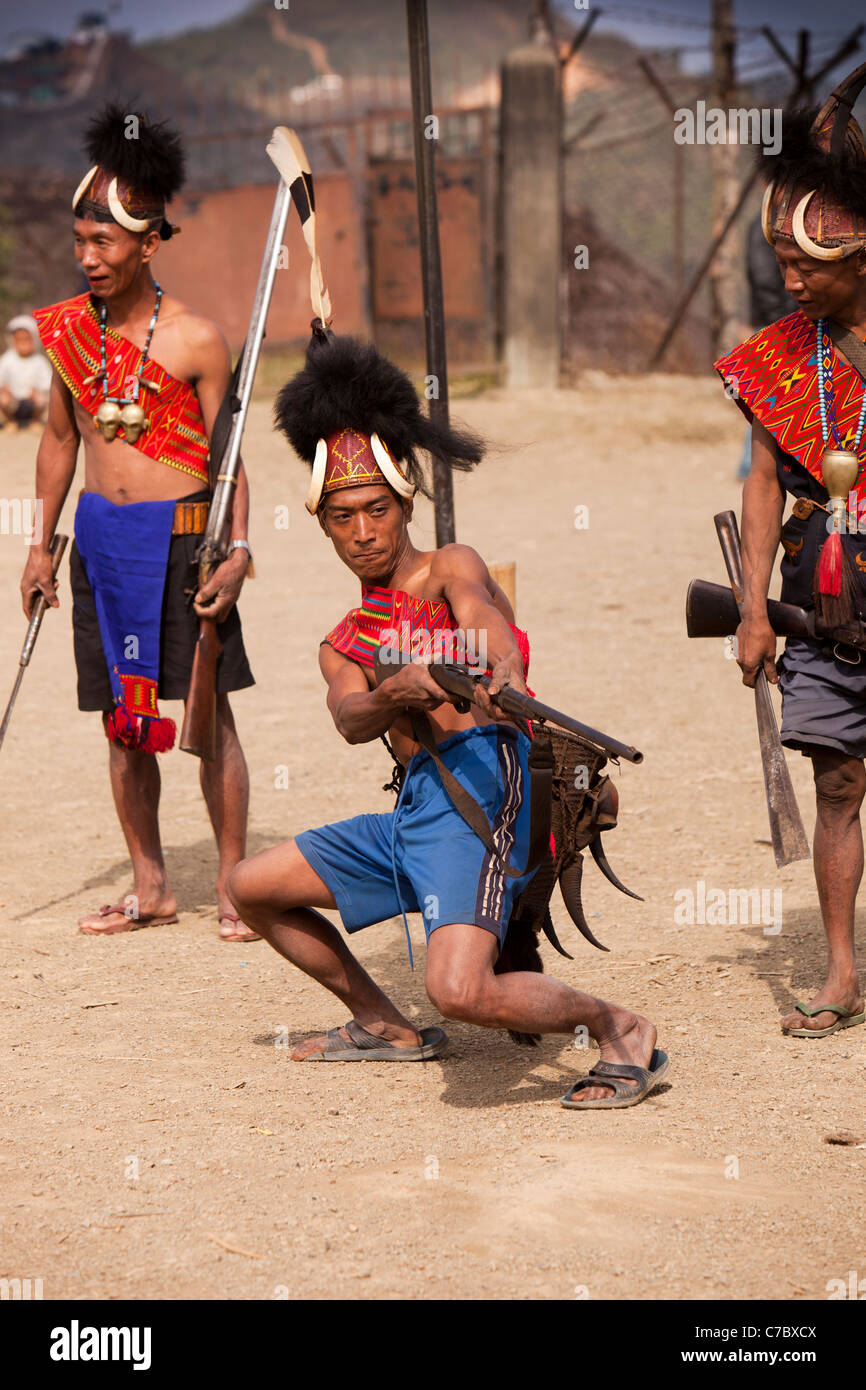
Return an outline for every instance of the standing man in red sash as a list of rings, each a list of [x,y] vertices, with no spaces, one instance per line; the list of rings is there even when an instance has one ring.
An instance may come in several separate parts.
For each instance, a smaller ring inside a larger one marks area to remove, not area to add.
[[[800,1000],[780,1024],[789,1036],[817,1038],[866,1020],[855,960],[853,914],[864,863],[860,811],[866,789],[866,663],[861,652],[845,644],[843,631],[866,618],[866,468],[866,384],[861,363],[866,335],[866,143],[850,109],[866,83],[866,63],[843,81],[819,111],[785,113],[782,150],[772,159],[762,212],[765,231],[798,309],[764,329],[716,363],[730,393],[753,424],[752,466],[743,491],[742,536],[745,600],[737,638],[744,683],[754,687],[760,668],[782,690],[782,742],[811,759],[817,798],[814,867],[829,955],[826,979],[808,1003]],[[824,638],[817,640],[788,639],[783,657],[776,663],[776,639],[768,618],[767,595],[774,559],[781,540],[782,600],[815,610]],[[838,494],[841,510],[854,518],[854,533],[841,533],[834,525],[832,498]],[[792,514],[782,526],[786,491],[795,499]]]
[[[84,446],[84,488],[77,507],[70,565],[79,709],[101,712],[108,740],[111,787],[133,866],[133,890],[122,903],[107,905],[79,921],[80,930],[94,936],[177,922],[177,904],[166,877],[158,824],[160,777],[156,755],[174,745],[175,723],[160,715],[156,700],[186,698],[200,614],[215,616],[223,649],[217,676],[217,757],[201,764],[201,785],[218,845],[217,907],[223,940],[256,939],[236,915],[224,888],[231,869],[244,857],[249,778],[227,694],[254,684],[244,649],[236,603],[251,555],[247,541],[248,485],[242,469],[234,502],[229,556],[200,590],[192,560],[208,519],[208,443],[230,376],[230,352],[219,328],[162,290],[151,269],[160,244],[178,231],[166,218],[166,205],[183,183],[184,160],[178,135],[112,104],[90,123],[85,144],[90,166],[73,197],[75,255],[91,291],[35,313],[41,340],[54,369],[47,422],[37,456],[36,499],[42,510],[42,543],[31,547],[21,586],[26,615],[40,592],[58,607],[48,548]]]

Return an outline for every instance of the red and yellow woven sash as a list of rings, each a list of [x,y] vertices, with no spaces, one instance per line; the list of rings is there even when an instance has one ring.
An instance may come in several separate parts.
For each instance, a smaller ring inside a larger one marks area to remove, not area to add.
[[[744,404],[787,453],[793,456],[823,485],[821,462],[824,450],[819,406],[816,325],[798,310],[757,333],[714,364],[733,399]],[[854,368],[833,349],[833,384],[839,441],[830,446],[853,450],[865,385]],[[866,475],[857,485],[858,501],[866,492]],[[858,450],[861,466],[866,460],[866,438]]]
[[[206,484],[208,479],[208,441],[198,397],[190,384],[177,379],[150,357],[144,369],[144,378],[154,384],[159,391],[142,390],[140,399],[148,419],[148,426],[135,443],[124,441],[154,460],[190,474]],[[44,349],[56,370],[82,408],[94,417],[104,396],[101,379],[84,386],[84,381],[100,371],[100,323],[89,294],[83,295],[34,312]],[[128,379],[138,371],[141,349],[108,328],[105,338],[110,395],[128,396]],[[122,426],[118,437],[123,438]]]
[[[362,601],[360,607],[350,611],[322,641],[364,667],[373,669],[375,650],[392,634],[396,634],[395,641],[400,647],[412,649],[412,639],[423,633],[432,643],[437,632],[455,632],[458,626],[446,600],[426,600],[402,591],[362,586]],[[512,625],[512,630],[523,658],[525,675],[529,664],[529,644],[527,634]]]

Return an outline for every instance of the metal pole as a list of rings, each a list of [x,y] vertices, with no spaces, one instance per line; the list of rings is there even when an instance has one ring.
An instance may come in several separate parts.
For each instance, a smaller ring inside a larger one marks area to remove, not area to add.
[[[413,115],[414,144],[425,326],[427,373],[433,380],[433,393],[428,404],[431,418],[447,427],[449,418],[444,302],[434,157],[435,143],[427,122],[433,113],[428,24],[426,0],[407,0],[407,16]],[[433,457],[434,499],[437,547],[455,542],[455,528],[452,473],[447,460]]]
[[[229,440],[219,473],[234,475],[249,406],[280,254],[292,198],[291,191],[281,178],[276,194],[266,246],[256,290],[249,331],[244,346],[237,384],[238,407],[233,416]],[[233,500],[233,487],[218,482],[212,504],[217,516],[214,533],[219,543],[228,522]]]

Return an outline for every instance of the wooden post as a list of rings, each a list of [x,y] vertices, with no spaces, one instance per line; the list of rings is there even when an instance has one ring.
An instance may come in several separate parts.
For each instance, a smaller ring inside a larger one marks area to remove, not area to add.
[[[492,579],[501,587],[509,600],[516,615],[516,562],[501,562],[499,563],[489,563],[488,569]]]
[[[505,384],[509,387],[558,387],[560,370],[560,288],[562,259],[562,192],[560,62],[540,27],[533,41],[507,54],[502,65],[501,136],[502,154],[501,229],[503,261],[502,307]]]

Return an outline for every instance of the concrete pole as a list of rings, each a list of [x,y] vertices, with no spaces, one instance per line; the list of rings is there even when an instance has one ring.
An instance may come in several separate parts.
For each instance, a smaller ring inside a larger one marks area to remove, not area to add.
[[[536,24],[532,41],[507,55],[501,69],[502,94],[501,109],[502,173],[501,202],[503,351],[507,387],[558,387],[560,370],[560,291],[563,254],[562,231],[561,88],[560,64],[542,25]]]
[[[737,309],[743,274],[743,255],[740,235],[734,234],[728,236],[718,249],[708,275],[711,305],[711,333],[713,358],[728,351],[743,339],[747,327]],[[736,89],[734,58],[736,41],[732,0],[712,0],[713,40],[713,105],[726,112],[734,105]],[[739,181],[738,177],[739,145],[729,141],[710,147],[713,196],[713,237],[717,238],[736,204]]]

